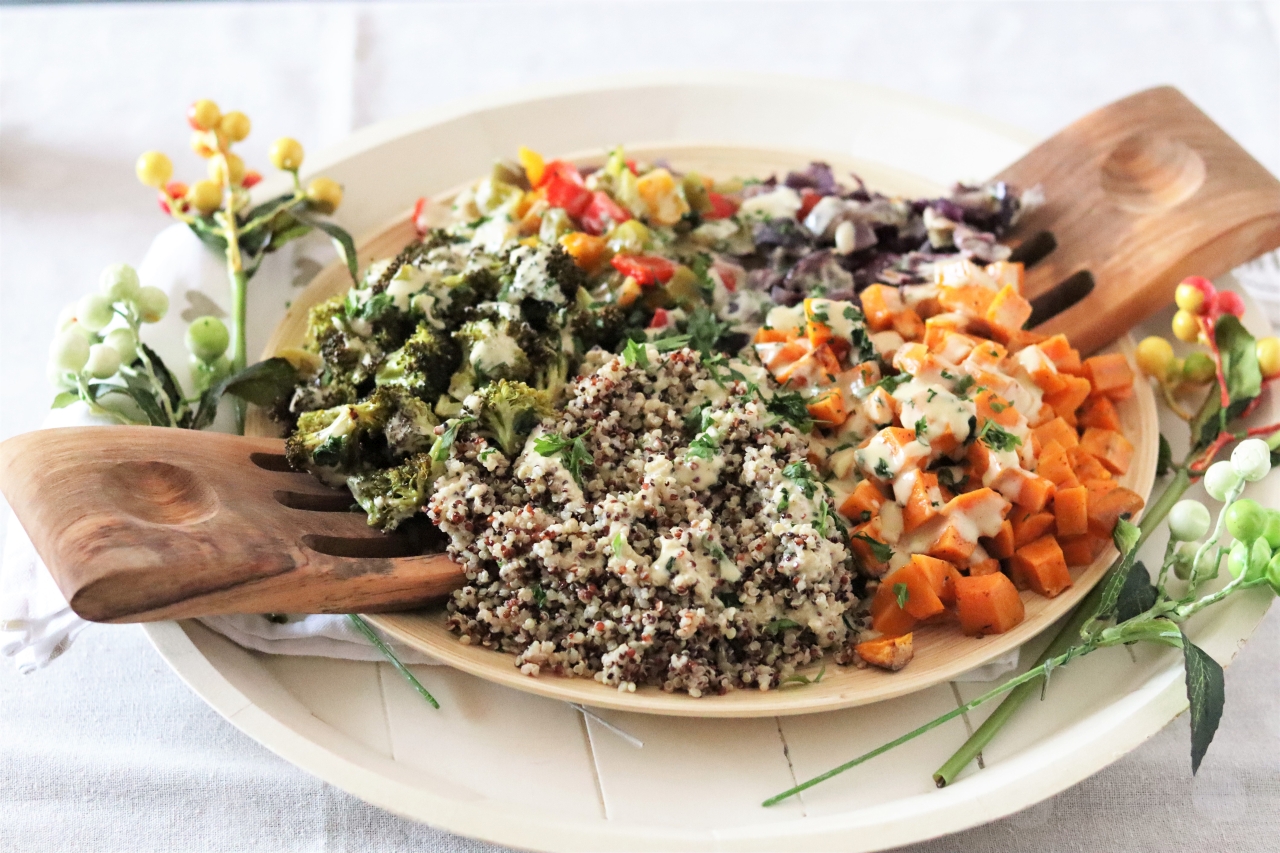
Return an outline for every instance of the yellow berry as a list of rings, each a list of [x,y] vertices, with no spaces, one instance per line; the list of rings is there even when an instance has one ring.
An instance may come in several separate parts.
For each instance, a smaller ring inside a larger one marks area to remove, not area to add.
[[[250,119],[243,112],[233,111],[227,113],[222,116],[218,126],[222,134],[231,142],[239,142],[243,140],[249,135],[251,127]]]
[[[302,145],[296,140],[288,137],[283,137],[276,140],[270,148],[269,159],[276,168],[287,171],[296,171],[302,165],[304,153]]]
[[[243,160],[236,154],[228,152],[223,155],[211,158],[208,164],[208,173],[211,180],[219,184],[223,184],[227,182],[229,172],[230,182],[233,186],[239,186],[245,175],[246,170]]]
[[[169,180],[173,172],[172,162],[166,155],[157,151],[148,151],[139,156],[135,165],[136,174],[140,182],[146,186],[159,189]]]
[[[1184,309],[1177,312],[1172,321],[1172,331],[1179,340],[1186,342],[1195,342],[1200,334],[1199,324],[1196,315]]]
[[[1265,378],[1271,378],[1280,374],[1280,338],[1269,336],[1256,341],[1256,353],[1260,369]]]
[[[1179,309],[1193,313],[1198,313],[1205,302],[1205,295],[1203,291],[1191,285],[1185,284],[1179,284],[1175,291],[1175,303]]]
[[[1156,336],[1149,336],[1141,341],[1137,347],[1136,358],[1139,367],[1146,374],[1162,382],[1166,380],[1171,366],[1174,362],[1175,356],[1172,346],[1166,339]]]
[[[199,156],[206,159],[213,157],[220,149],[225,148],[225,138],[218,132],[207,132],[197,131],[192,134],[190,145],[192,150]]]
[[[189,106],[187,113],[188,122],[193,129],[200,131],[206,131],[214,129],[218,126],[221,118],[221,113],[217,105],[212,100],[202,99],[194,102]]]
[[[211,180],[201,180],[193,184],[188,191],[186,200],[201,213],[207,215],[219,209],[222,203],[222,189],[219,183]]]
[[[341,203],[343,195],[342,187],[338,183],[327,177],[318,177],[310,181],[306,189],[306,196],[315,208],[321,212],[327,214],[333,213]]]

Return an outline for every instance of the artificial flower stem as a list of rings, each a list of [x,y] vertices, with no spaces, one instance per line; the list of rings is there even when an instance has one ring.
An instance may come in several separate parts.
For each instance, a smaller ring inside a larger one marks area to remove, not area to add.
[[[940,787],[951,784],[959,774],[990,742],[1022,705],[1041,685],[1041,679],[1021,684],[1012,690],[995,710],[933,776],[935,783]],[[1098,583],[1077,608],[1035,663],[1037,667],[1042,666],[1046,661],[1060,656],[1079,641],[1081,630],[1095,615],[1105,585],[1103,581]],[[1143,517],[1139,525],[1138,548],[1144,542],[1165,518],[1174,504],[1180,499],[1192,482],[1186,465],[1178,469],[1173,479]],[[1123,554],[1112,567],[1112,572],[1123,558]]]
[[[245,369],[247,358],[246,333],[247,307],[247,293],[248,275],[242,270],[233,270],[229,264],[231,298],[233,319],[232,342],[232,375],[237,374]],[[233,399],[236,416],[236,429],[239,434],[244,434],[246,407],[245,401],[237,397]]]
[[[362,617],[356,614],[348,614],[348,618],[357,629],[368,639],[389,662],[424,699],[435,708],[439,709],[440,705],[432,695],[399,659],[391,648],[379,637]]]

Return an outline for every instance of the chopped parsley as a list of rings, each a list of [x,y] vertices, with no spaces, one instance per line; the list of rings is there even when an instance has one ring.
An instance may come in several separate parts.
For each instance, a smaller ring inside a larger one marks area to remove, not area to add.
[[[803,397],[797,392],[779,392],[766,400],[760,395],[765,404],[766,411],[775,416],[792,424],[797,430],[807,433],[812,429],[813,422]]]
[[[974,377],[970,375],[965,375],[958,380],[954,387],[954,392],[957,396],[964,397],[966,393],[973,385],[975,381]],[[944,371],[944,376],[946,375]]]
[[[463,425],[476,421],[474,417],[467,416],[450,420],[446,429],[435,441],[430,451],[431,459],[435,462],[444,462],[448,457],[452,446],[455,442],[459,430]]]
[[[927,434],[928,428],[927,419],[922,416],[914,423],[914,431],[917,439],[921,438]]]
[[[874,470],[875,474],[882,479],[892,479],[892,476],[887,459],[882,458],[877,461]]]
[[[993,450],[998,452],[1011,450],[1022,445],[1021,439],[1009,432],[994,421],[988,418],[983,424],[976,438]]]
[[[765,633],[775,636],[782,631],[801,627],[800,624],[790,619],[783,618],[774,620],[765,625],[763,629]]]
[[[647,349],[647,344],[634,340],[628,340],[627,344],[622,354],[624,364],[630,367],[638,365],[642,368],[648,369],[649,365],[649,361]]]
[[[781,685],[793,684],[806,685],[819,683],[822,679],[825,673],[825,662],[820,668],[819,672],[812,678],[806,675],[797,673],[787,677],[782,680]]]
[[[580,488],[584,485],[581,470],[583,465],[594,465],[594,457],[586,446],[585,438],[592,432],[594,426],[588,428],[579,435],[571,438],[558,434],[541,435],[535,439],[534,448],[539,455],[550,457],[559,454],[565,467],[570,473]]]
[[[534,583],[531,587],[535,603],[541,608],[545,607],[547,603],[547,596],[545,591],[540,584]]]
[[[1000,401],[995,399],[989,400],[988,404],[992,411],[997,414],[1001,413],[1009,408],[1009,404]]]
[[[909,599],[909,590],[906,583],[894,583],[893,588],[894,594],[899,608],[904,608]]]
[[[891,546],[874,538],[867,534],[859,532],[852,534],[852,538],[860,540],[867,544],[871,551],[873,556],[878,563],[886,563],[892,558],[893,550]]]

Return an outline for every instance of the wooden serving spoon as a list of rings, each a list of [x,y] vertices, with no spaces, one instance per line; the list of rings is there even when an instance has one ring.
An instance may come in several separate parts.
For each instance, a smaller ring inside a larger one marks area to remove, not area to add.
[[[75,612],[91,621],[136,622],[230,613],[382,612],[415,608],[462,585],[462,569],[442,554],[421,555],[424,543],[403,532],[386,536],[368,527],[363,513],[350,511],[351,498],[287,468],[281,440],[143,427],[47,429],[0,443],[0,487]],[[1280,183],[1179,92],[1163,88],[1139,93],[1088,115],[1046,141],[996,177],[1019,187],[1042,186],[1048,203],[1025,218],[1014,237],[1032,264],[1025,283],[1041,333],[1065,332],[1084,353],[1110,342],[1169,301],[1176,283],[1188,273],[1215,276],[1280,245]],[[1033,235],[1053,233],[1059,247],[1040,258],[1052,243]]]

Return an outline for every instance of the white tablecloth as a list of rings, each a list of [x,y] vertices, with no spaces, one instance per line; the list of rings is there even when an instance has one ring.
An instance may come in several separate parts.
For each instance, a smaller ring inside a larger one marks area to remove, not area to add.
[[[0,438],[37,427],[51,396],[44,377],[44,356],[57,311],[93,286],[101,266],[118,260],[136,262],[164,221],[132,174],[132,161],[144,147],[169,150],[186,176],[200,166],[186,152],[185,104],[200,96],[249,113],[255,123],[246,158],[262,165],[271,139],[288,133],[316,151],[368,123],[478,93],[595,74],[658,69],[747,69],[852,79],[934,97],[1047,135],[1091,108],[1146,86],[1169,82],[1181,88],[1271,170],[1280,174],[1280,3],[1083,4],[958,2],[945,4],[472,2],[468,3],[179,4],[7,7],[0,11],[0,375],[7,400]],[[395,818],[316,781],[238,733],[185,688],[156,655],[137,628],[91,628],[59,663],[28,678],[0,665],[0,850],[471,850],[480,845]],[[1039,807],[916,851],[1274,850],[1280,832],[1280,617],[1275,609],[1227,675],[1228,704],[1222,727],[1198,778],[1190,778],[1185,718],[1100,774]]]

